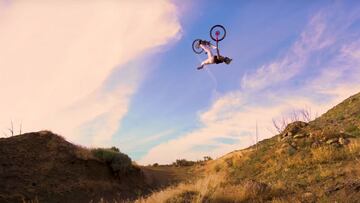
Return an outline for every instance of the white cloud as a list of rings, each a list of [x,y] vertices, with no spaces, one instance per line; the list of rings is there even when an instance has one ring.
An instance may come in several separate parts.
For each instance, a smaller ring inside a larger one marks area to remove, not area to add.
[[[260,67],[257,71],[242,78],[242,88],[219,97],[208,110],[199,115],[199,119],[202,125],[201,127],[176,139],[160,144],[149,151],[139,162],[148,164],[155,162],[168,163],[180,158],[195,160],[207,155],[217,157],[233,150],[246,147],[254,143],[256,123],[258,123],[260,139],[266,138],[275,134],[268,130],[274,128],[271,120],[299,108],[310,108],[313,113],[321,114],[333,106],[360,90],[360,83],[358,79],[360,75],[360,62],[359,57],[360,43],[351,41],[338,41],[337,36],[347,37],[346,29],[353,21],[345,23],[341,21],[342,25],[330,25],[329,12],[323,11],[313,17],[299,38],[285,55],[267,65]],[[337,49],[335,59],[330,59],[325,57],[317,59],[321,61],[319,69],[319,74],[309,78],[307,83],[300,87],[292,87],[287,83],[276,89],[265,89],[274,84],[287,81],[304,73],[308,67],[308,61],[312,54],[328,51],[329,47]],[[238,141],[231,144],[221,143],[220,138],[234,138]],[[193,150],[202,146],[210,146],[201,150]],[[324,99],[319,100],[318,95]]]
[[[249,74],[244,76],[242,80],[242,85],[244,89],[260,89],[266,87],[269,83],[273,84],[278,82],[287,80],[293,77],[306,67],[304,66],[312,52],[322,49],[330,45],[333,40],[328,36],[326,36],[326,25],[324,17],[322,13],[320,13],[313,17],[310,22],[300,36],[300,39],[294,43],[286,55],[279,60],[274,61],[259,68],[255,73]]]
[[[272,119],[283,113],[285,114],[295,109],[311,106],[314,112],[323,112],[330,106],[325,106],[314,104],[313,102],[302,97],[290,97],[278,99],[274,98],[276,104],[267,106],[251,105],[244,106],[238,99],[236,95],[227,95],[216,101],[209,110],[199,115],[204,126],[176,139],[161,144],[151,149],[139,162],[146,164],[157,162],[160,163],[168,163],[180,158],[184,158],[192,160],[202,159],[203,156],[208,155],[215,158],[237,149],[240,149],[252,145],[255,141],[256,123],[258,123],[259,129],[259,138],[262,139],[272,136],[274,134],[268,129],[273,129]],[[219,142],[219,139],[228,138],[232,139],[237,142],[228,144]],[[194,148],[201,146],[213,146],[211,150],[205,148],[202,150],[194,150]],[[271,95],[264,95],[264,98],[269,98]],[[249,102],[250,98],[243,98]]]
[[[115,0],[105,1],[97,0],[81,1],[52,1],[33,0],[29,1],[13,1],[9,4],[0,4],[0,92],[2,97],[0,108],[0,128],[4,129],[9,126],[11,119],[18,123],[22,121],[25,131],[50,129],[71,139],[77,139],[83,133],[78,131],[80,126],[102,116],[102,125],[98,125],[95,132],[94,144],[105,144],[117,128],[122,117],[126,114],[131,95],[134,93],[141,77],[141,71],[133,71],[126,81],[120,81],[114,91],[103,93],[101,87],[113,69],[139,57],[147,50],[162,45],[177,36],[180,28],[177,20],[175,7],[168,1],[163,0],[155,1],[119,1]]]

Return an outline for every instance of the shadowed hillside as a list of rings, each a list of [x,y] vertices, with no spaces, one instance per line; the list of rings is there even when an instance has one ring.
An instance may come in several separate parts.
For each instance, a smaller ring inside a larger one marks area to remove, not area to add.
[[[283,132],[269,139],[264,140],[246,149],[232,152],[216,160],[208,162],[204,169],[203,177],[189,184],[184,183],[153,194],[148,197],[137,200],[139,202],[336,202],[359,202],[360,198],[360,93],[349,98],[320,117],[308,123],[299,121],[289,124]]]
[[[74,145],[66,141],[61,137],[50,132],[46,131],[35,133],[31,133],[0,139],[0,202],[22,202],[22,200],[37,200],[40,202],[88,202],[91,200],[98,201],[101,197],[107,199],[114,199],[133,198],[141,191],[146,191],[147,187],[140,169],[131,165],[131,159],[127,161],[128,164],[121,168],[121,164],[126,162],[126,154],[124,160],[108,162],[107,158],[103,159],[100,155],[110,157],[111,153],[99,153],[102,151],[98,149],[92,151]],[[112,153],[122,155],[119,153],[113,152]],[[122,156],[112,156],[117,158]]]

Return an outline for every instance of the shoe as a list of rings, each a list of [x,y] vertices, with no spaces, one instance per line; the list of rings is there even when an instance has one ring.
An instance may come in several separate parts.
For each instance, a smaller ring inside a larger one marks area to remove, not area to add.
[[[199,70],[205,68],[203,67],[205,66],[200,66],[196,68]]]
[[[232,60],[231,58],[225,58],[224,62],[227,64],[230,64]]]

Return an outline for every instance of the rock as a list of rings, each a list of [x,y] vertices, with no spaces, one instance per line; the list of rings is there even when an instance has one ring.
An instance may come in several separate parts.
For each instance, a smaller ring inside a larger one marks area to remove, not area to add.
[[[292,138],[288,136],[284,137],[280,140],[283,142],[284,142],[288,141]]]
[[[292,138],[298,139],[306,137],[306,134],[304,133],[299,133],[301,134],[297,134]]]
[[[291,133],[287,132],[280,134],[280,140],[283,140],[285,138],[289,138],[291,135]]]
[[[338,142],[338,138],[330,138],[332,139],[328,139],[326,142],[327,144],[331,144],[336,143]]]
[[[340,137],[338,141],[339,143],[339,144],[343,145],[347,145],[349,142],[349,140],[342,137]]]
[[[308,125],[308,123],[300,121],[296,121],[296,122],[291,123],[287,125],[287,126],[283,132],[283,135],[287,134],[287,136],[292,136],[300,131],[300,130]]]
[[[313,130],[309,133],[309,137],[312,138],[320,138],[322,133],[322,131],[320,130]]]

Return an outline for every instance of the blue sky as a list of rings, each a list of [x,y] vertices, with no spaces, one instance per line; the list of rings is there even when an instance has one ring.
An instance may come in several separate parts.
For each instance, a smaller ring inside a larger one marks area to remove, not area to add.
[[[173,1],[161,0],[151,3],[143,1],[131,2],[110,1],[106,3],[99,1],[79,3],[81,7],[69,2],[38,4],[32,2],[0,1],[0,43],[7,45],[0,48],[0,55],[5,56],[0,63],[0,67],[12,67],[2,70],[0,77],[0,90],[10,97],[22,99],[5,101],[0,110],[4,112],[0,119],[0,124],[6,129],[10,118],[16,123],[23,122],[28,131],[50,129],[76,143],[90,147],[107,146],[116,146],[142,164],[155,163],[168,163],[180,158],[195,160],[207,155],[217,157],[236,149],[247,147],[255,142],[255,127],[258,123],[260,140],[275,135],[271,120],[281,118],[298,109],[311,109],[313,116],[323,113],[334,105],[360,90],[360,3],[356,1],[231,1],[179,0]],[[199,72],[196,68],[207,55],[196,55],[191,48],[192,41],[198,38],[210,40],[209,29],[216,24],[223,24],[227,30],[227,36],[220,44],[222,54],[234,59],[230,65],[221,64],[208,66]],[[60,7],[68,13],[58,12]]]
[[[114,137],[115,143],[137,161],[148,153],[150,149],[158,145],[180,137],[201,127],[200,113],[208,110],[214,102],[228,93],[247,88],[241,85],[241,81],[247,73],[253,74],[259,67],[287,54],[295,42],[299,39],[313,17],[324,11],[328,24],[334,19],[335,25],[326,25],[333,29],[359,10],[359,4],[355,1],[340,2],[332,1],[226,1],[226,3],[218,1],[175,1],[176,6],[180,7],[179,18],[181,25],[181,35],[180,39],[170,43],[164,50],[149,57],[146,66],[152,66],[152,71],[148,73],[138,90],[132,98],[128,113],[121,122],[122,127],[117,131]],[[264,85],[267,90],[257,90],[244,105],[253,105],[249,103],[263,103],[264,107],[273,101],[259,101],[258,99],[270,99],[256,94],[266,94],[271,91],[275,96],[284,94],[290,96],[299,94],[321,99],[327,96],[312,94],[303,89],[306,83],[314,77],[318,76],[326,60],[330,60],[335,53],[331,49],[343,45],[339,43],[330,44],[329,49],[314,52],[315,57],[310,58],[304,66],[310,66],[306,71],[300,72],[293,79]],[[207,70],[198,71],[194,68],[207,56],[194,54],[191,49],[192,40],[200,38],[209,40],[209,29],[216,24],[221,24],[225,26],[228,32],[226,39],[220,43],[221,53],[235,59],[231,65],[210,65]],[[359,19],[355,19],[348,27],[344,28],[344,33],[339,33],[340,41],[347,41],[356,40],[360,30]],[[204,156],[209,149],[206,145],[202,146],[196,145]],[[157,137],[146,142],[140,141],[153,136]]]

